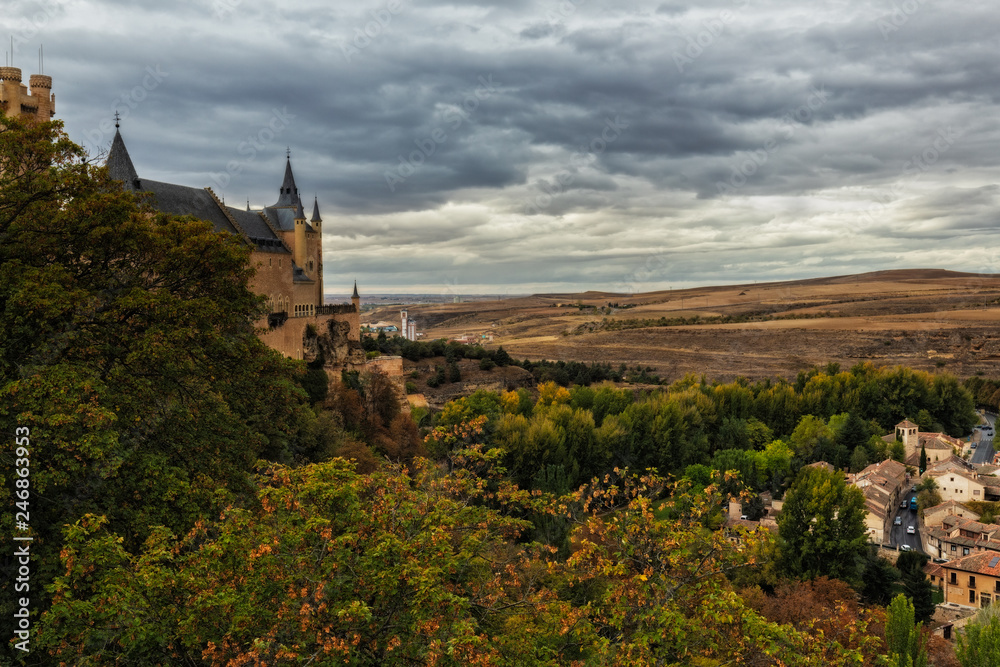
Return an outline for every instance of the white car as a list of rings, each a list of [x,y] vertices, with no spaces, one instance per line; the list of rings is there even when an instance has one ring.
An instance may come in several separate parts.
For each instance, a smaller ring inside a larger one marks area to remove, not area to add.
[[[910,545],[904,544],[899,546],[900,551],[912,551],[912,547]]]
[[[911,525],[907,527],[907,534],[915,534],[915,527],[912,525]]]
[[[900,516],[896,516],[894,520],[894,525],[896,525],[898,526],[902,524],[902,521]]]

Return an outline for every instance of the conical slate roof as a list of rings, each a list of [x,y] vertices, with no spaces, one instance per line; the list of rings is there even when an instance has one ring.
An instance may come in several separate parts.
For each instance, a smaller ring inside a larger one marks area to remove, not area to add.
[[[359,295],[357,287],[357,282],[355,279],[354,284],[354,289],[353,293],[352,298],[360,298]]]
[[[301,199],[298,199],[296,210],[295,219],[298,220],[305,220],[306,218],[304,210],[302,204]]]
[[[296,187],[290,163],[290,157],[286,162],[286,168],[278,200],[273,206],[276,208],[286,207],[293,208],[300,204],[297,187]]]
[[[318,198],[314,198],[314,208],[312,216],[311,222],[322,222],[318,206]]]
[[[122,181],[126,190],[134,190],[139,188],[139,179],[136,170],[125,146],[119,130],[117,128],[107,160],[107,165],[111,178]]]

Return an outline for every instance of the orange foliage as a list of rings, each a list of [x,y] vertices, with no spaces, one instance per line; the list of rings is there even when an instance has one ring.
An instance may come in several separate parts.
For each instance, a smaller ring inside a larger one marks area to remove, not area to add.
[[[747,605],[772,622],[791,625],[798,630],[813,633],[820,633],[828,640],[835,641],[845,648],[863,650],[867,658],[874,659],[884,649],[885,635],[885,610],[879,607],[865,607],[860,604],[853,589],[845,582],[823,576],[810,581],[788,582],[778,587],[773,595],[768,595],[759,588],[744,589],[741,594]],[[860,633],[857,627],[859,619],[867,624],[866,632]],[[877,640],[866,645],[862,641],[866,635]]]

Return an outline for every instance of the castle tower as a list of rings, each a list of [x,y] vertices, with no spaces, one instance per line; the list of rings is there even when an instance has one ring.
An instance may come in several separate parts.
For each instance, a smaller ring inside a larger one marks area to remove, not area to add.
[[[307,267],[306,248],[306,216],[299,200],[298,205],[296,210],[294,224],[294,234],[293,261],[301,268]]]
[[[30,117],[40,121],[49,121],[55,114],[55,97],[51,94],[52,82],[52,77],[39,74],[29,76],[30,89],[22,83],[22,69],[14,67],[0,67],[0,110],[4,115],[16,117]]]
[[[360,312],[360,298],[357,287],[357,282],[355,279],[354,284],[354,290],[352,295],[351,300],[357,312]]]
[[[314,207],[312,216],[310,223],[317,236],[315,252],[317,268],[315,278],[318,284],[317,293],[318,304],[322,305],[325,299],[323,285],[323,253],[322,220],[318,205],[318,198],[314,198]]]

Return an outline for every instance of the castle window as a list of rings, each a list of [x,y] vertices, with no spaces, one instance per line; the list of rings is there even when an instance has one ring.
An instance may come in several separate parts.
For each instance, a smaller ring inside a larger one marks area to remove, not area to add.
[[[269,267],[272,266],[273,260],[272,258],[269,258]]]

